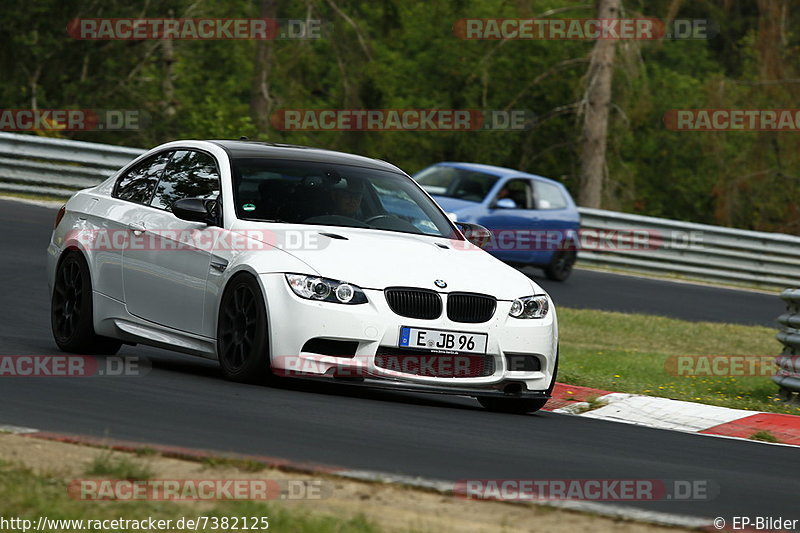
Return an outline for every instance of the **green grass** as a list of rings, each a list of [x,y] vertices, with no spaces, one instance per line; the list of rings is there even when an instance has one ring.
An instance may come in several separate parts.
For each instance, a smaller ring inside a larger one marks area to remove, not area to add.
[[[136,480],[145,480],[153,477],[153,473],[149,466],[139,461],[134,460],[125,455],[114,454],[112,450],[104,450],[97,455],[87,468],[85,473],[88,475],[109,477],[117,479]]]
[[[193,519],[198,516],[221,517],[268,517],[269,531],[281,531],[305,533],[369,533],[381,531],[362,517],[348,519],[327,515],[313,515],[301,510],[285,510],[273,505],[257,502],[220,502],[212,508],[202,510],[191,504],[182,504],[170,502],[124,501],[91,502],[72,499],[67,492],[68,480],[33,473],[27,469],[0,461],[0,501],[2,505],[0,516],[7,519],[17,517],[33,521],[34,528],[40,516],[52,519],[77,520],[98,520],[119,519],[139,520],[148,518],[177,520],[184,517]],[[50,527],[49,531],[59,532],[68,530]],[[177,529],[173,527],[169,531],[195,531],[188,529]],[[213,530],[209,527],[207,531],[229,531],[225,528]],[[132,531],[129,529],[119,529],[118,531]]]
[[[775,338],[777,330],[765,327],[710,323],[699,323],[655,316],[588,310],[578,310],[559,307],[560,360],[559,381],[566,383],[619,392],[636,393],[743,409],[795,414],[800,414],[800,407],[784,404],[777,399],[778,388],[768,376],[754,377],[745,376],[717,377],[672,375],[667,369],[668,357],[682,355],[735,355],[774,356],[780,353],[782,347]]]
[[[151,457],[159,455],[159,454],[155,449],[148,447],[141,447],[134,450],[134,454],[138,457]]]
[[[581,414],[589,411],[594,410],[607,405],[607,402],[603,401],[602,402],[598,396],[591,396],[582,402],[587,405],[576,408],[572,412],[575,414]]]
[[[67,198],[60,197],[44,194],[28,193],[12,191],[0,191],[0,198],[4,197],[25,199],[29,200],[44,201],[66,203]]]
[[[247,472],[260,472],[266,468],[266,464],[253,460],[232,458],[216,457],[203,457],[202,464],[209,468],[222,468],[229,467],[238,469]]]
[[[768,431],[761,430],[748,437],[752,440],[775,443],[779,443],[781,442],[778,438]]]

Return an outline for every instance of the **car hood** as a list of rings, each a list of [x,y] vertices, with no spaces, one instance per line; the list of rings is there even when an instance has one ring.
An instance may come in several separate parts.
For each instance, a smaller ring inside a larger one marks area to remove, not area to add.
[[[271,244],[298,259],[310,267],[306,273],[352,283],[366,289],[382,289],[393,286],[419,287],[446,292],[462,291],[489,294],[503,300],[509,300],[544,291],[523,274],[467,242],[433,237],[369,229],[323,226],[263,224]],[[443,290],[433,283],[441,279],[448,285]],[[261,232],[251,232],[258,238]],[[247,229],[254,228],[251,221]]]

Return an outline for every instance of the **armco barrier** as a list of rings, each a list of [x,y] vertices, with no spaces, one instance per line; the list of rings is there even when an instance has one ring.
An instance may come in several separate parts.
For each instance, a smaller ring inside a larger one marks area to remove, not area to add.
[[[69,197],[77,190],[97,184],[144,151],[140,149],[103,144],[40,137],[22,134],[0,133],[0,190],[44,194],[60,197]]]
[[[640,250],[624,247],[616,250],[605,246],[601,252],[584,250],[578,254],[582,263],[653,273],[677,274],[691,278],[723,282],[743,283],[781,289],[800,286],[800,236],[751,231],[594,209],[580,208],[582,219],[582,230],[641,232],[647,234],[650,239],[657,238],[660,243],[657,247]]]
[[[777,335],[777,339],[785,346],[781,355],[777,358],[778,371],[772,380],[781,387],[781,395],[787,400],[792,392],[800,392],[800,289],[787,289],[781,293],[781,298],[786,304],[786,312],[778,317],[778,321],[782,328]]]
[[[687,278],[732,283],[741,283],[779,289],[800,286],[800,237],[780,234],[747,231],[595,209],[580,208],[583,232],[645,232],[650,237],[658,237],[659,245],[642,250],[631,247],[599,247],[579,252],[579,264],[594,265],[655,274],[676,274]],[[0,132],[0,190],[36,193],[67,198],[77,190],[94,185],[142,153],[141,149]]]

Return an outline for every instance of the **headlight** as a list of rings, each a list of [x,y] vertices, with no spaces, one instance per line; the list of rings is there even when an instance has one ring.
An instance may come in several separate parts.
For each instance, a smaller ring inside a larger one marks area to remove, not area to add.
[[[543,295],[537,296],[529,296],[513,300],[509,315],[515,318],[528,319],[535,319],[545,317],[549,310],[549,304],[547,296]]]
[[[345,304],[360,304],[368,302],[366,296],[360,288],[354,285],[344,282],[320,277],[295,274],[286,274],[285,276],[289,285],[295,294],[306,299],[322,301]]]

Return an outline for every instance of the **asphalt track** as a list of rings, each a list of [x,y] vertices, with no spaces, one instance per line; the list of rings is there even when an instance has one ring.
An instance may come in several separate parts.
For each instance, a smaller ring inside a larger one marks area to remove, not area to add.
[[[348,468],[372,470],[451,481],[494,478],[706,480],[720,491],[713,499],[698,501],[623,502],[627,506],[688,516],[706,517],[761,516],[800,518],[797,496],[800,491],[797,468],[800,451],[795,448],[674,432],[544,412],[524,417],[484,412],[470,399],[371,391],[330,386],[289,386],[277,388],[233,384],[220,379],[214,362],[149,348],[125,347],[120,355],[148,357],[153,368],[143,377],[41,378],[5,378],[0,381],[0,423],[49,431],[287,458]],[[45,249],[54,214],[52,210],[3,200],[0,204],[0,222],[4,228],[2,240],[0,328],[0,354],[58,354],[49,332],[48,302],[44,277]],[[780,308],[771,296],[580,271],[565,286],[546,285],[558,304],[656,313],[684,318],[769,324]]]

